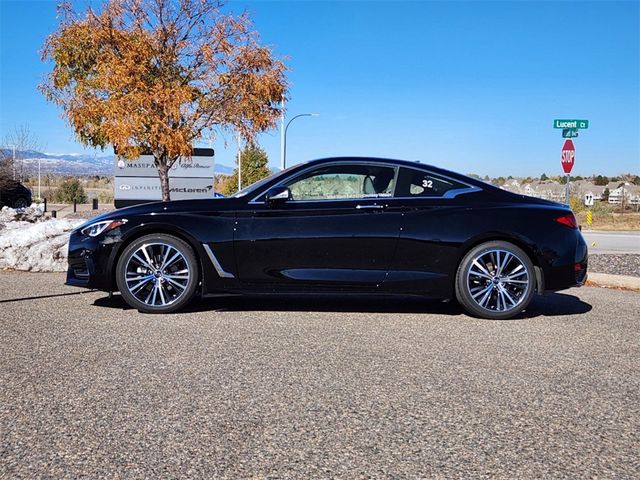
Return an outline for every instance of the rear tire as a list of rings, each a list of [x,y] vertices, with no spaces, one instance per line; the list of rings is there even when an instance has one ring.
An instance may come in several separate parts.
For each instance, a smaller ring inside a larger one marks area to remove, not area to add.
[[[464,309],[473,316],[489,319],[499,320],[512,318],[527,308],[535,293],[535,277],[534,266],[527,254],[520,248],[508,242],[502,241],[489,241],[473,248],[465,255],[458,268],[455,281],[455,287],[456,297]]]
[[[119,290],[127,304],[144,313],[169,313],[179,310],[191,301],[198,285],[199,275],[197,259],[193,250],[186,242],[174,236],[165,234],[152,234],[138,238],[125,248],[118,261],[116,269],[116,279]]]

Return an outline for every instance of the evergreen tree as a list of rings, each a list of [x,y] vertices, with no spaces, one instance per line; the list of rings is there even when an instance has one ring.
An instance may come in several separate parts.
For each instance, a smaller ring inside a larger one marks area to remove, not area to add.
[[[266,151],[254,145],[249,145],[241,151],[241,188],[244,188],[270,175],[272,175],[268,165],[268,159]],[[221,193],[228,196],[233,194],[238,191],[237,184],[238,171],[237,166],[230,178],[224,182],[220,189]]]
[[[68,179],[62,182],[62,183],[56,191],[54,198],[56,202],[63,203],[72,203],[74,200],[78,203],[87,203],[87,197],[83,187],[78,179]]]

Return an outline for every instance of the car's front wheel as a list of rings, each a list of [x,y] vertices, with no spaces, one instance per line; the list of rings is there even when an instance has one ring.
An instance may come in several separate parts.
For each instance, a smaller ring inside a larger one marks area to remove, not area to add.
[[[533,264],[527,254],[520,248],[508,242],[502,241],[490,241],[472,248],[465,256],[459,265],[455,281],[456,297],[465,310],[472,315],[489,319],[506,319],[511,318],[524,310],[529,304],[535,292],[535,276]]]
[[[28,207],[28,202],[26,198],[22,197],[18,197],[14,202],[13,208],[18,209],[24,208]]]
[[[124,299],[128,304],[142,312],[151,313],[170,313],[183,307],[192,299],[198,283],[198,273],[197,260],[192,248],[184,241],[172,235],[160,234],[145,235],[134,241],[125,248],[117,263],[116,276],[117,285]]]

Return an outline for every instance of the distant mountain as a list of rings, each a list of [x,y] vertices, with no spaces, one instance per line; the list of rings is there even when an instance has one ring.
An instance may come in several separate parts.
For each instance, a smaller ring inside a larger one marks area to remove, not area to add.
[[[16,157],[17,161],[24,161],[25,170],[32,172],[37,172],[39,161],[42,174],[47,173],[69,175],[113,175],[116,155],[102,155],[102,156],[86,154],[54,154],[44,153],[32,150],[26,150],[24,151],[16,151]],[[225,165],[216,163],[215,168],[216,174],[232,174],[233,168]],[[12,150],[8,149],[0,149],[0,158],[11,158],[13,154]]]

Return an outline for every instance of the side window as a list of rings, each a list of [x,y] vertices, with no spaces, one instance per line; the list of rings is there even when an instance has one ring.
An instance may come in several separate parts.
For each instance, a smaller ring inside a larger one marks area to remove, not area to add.
[[[389,197],[393,195],[395,172],[395,168],[381,166],[359,165],[331,165],[314,170],[292,180],[287,186],[291,191],[293,200],[301,201],[324,200]]]
[[[396,197],[443,197],[449,190],[466,188],[466,185],[452,180],[439,177],[426,171],[409,168],[401,168],[398,177],[398,186],[396,190]]]

